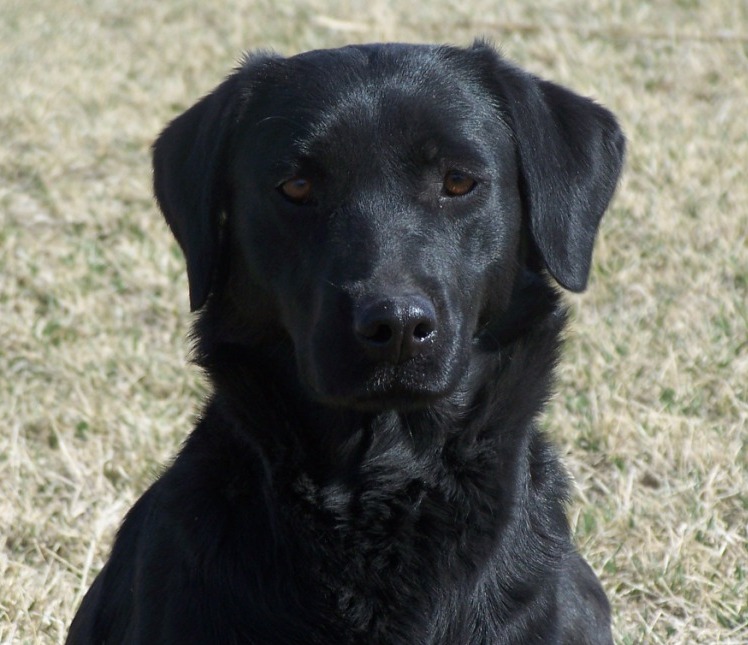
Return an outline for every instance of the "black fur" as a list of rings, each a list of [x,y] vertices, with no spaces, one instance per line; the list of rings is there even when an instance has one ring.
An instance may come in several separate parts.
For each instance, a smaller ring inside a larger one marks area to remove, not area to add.
[[[154,147],[155,195],[186,257],[192,308],[200,311],[195,330],[197,359],[215,388],[198,424],[175,461],[127,514],[108,562],[85,598],[69,632],[68,643],[429,644],[610,643],[609,608],[597,579],[572,546],[564,508],[568,484],[554,452],[535,426],[548,395],[566,313],[550,277],[572,291],[586,286],[596,229],[615,187],[624,156],[624,139],[611,113],[591,101],[512,67],[486,44],[465,48],[377,44],[306,53],[289,59],[254,54],[217,89],[167,126]]]

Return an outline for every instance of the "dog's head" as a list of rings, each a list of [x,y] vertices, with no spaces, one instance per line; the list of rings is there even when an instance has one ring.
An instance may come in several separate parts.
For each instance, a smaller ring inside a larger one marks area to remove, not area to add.
[[[515,68],[484,43],[465,49],[432,46],[376,45],[310,52],[290,58],[253,55],[228,80],[165,128],[154,147],[155,189],[159,204],[186,257],[192,310],[232,303],[232,309],[244,312],[247,339],[281,332],[292,340],[301,382],[320,401],[351,407],[398,407],[422,404],[452,391],[466,368],[476,336],[505,315],[519,271],[545,269],[560,285],[575,292],[585,289],[597,225],[614,191],[623,160],[624,139],[612,114],[595,103]]]

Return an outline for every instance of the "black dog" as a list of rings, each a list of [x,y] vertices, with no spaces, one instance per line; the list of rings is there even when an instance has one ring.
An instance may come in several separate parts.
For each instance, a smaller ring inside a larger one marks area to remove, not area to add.
[[[608,603],[598,581],[572,545],[564,507],[568,486],[556,456],[534,425],[550,390],[566,312],[553,281],[574,292],[585,288],[597,226],[617,183],[624,155],[624,138],[612,114],[591,101],[514,68],[484,43],[465,49],[438,46],[372,45],[306,53],[290,58],[252,55],[222,85],[166,127],[154,147],[156,197],[186,257],[192,310],[198,310],[196,360],[209,374],[214,390],[200,421],[172,465],[128,513],[107,564],[84,599],[67,643],[398,644],[611,643]]]

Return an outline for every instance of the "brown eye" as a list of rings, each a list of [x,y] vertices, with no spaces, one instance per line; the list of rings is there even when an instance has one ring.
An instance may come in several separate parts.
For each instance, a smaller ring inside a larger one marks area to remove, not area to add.
[[[286,181],[279,186],[281,193],[290,201],[296,204],[302,204],[307,203],[310,199],[312,191],[312,182],[302,177],[295,177]]]
[[[443,182],[443,187],[446,194],[453,197],[466,195],[473,190],[476,185],[476,181],[471,177],[457,170],[451,170],[446,173]]]

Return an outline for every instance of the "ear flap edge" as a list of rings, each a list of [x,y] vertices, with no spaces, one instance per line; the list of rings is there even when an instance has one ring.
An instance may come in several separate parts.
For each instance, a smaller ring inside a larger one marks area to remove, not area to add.
[[[161,133],[153,145],[154,190],[157,202],[185,257],[189,284],[191,312],[202,308],[210,294],[217,267],[219,252],[221,216],[227,206],[224,174],[228,145],[241,96],[237,71],[213,91],[172,121]]]
[[[614,115],[604,107],[563,87],[536,77],[512,65],[486,43],[476,43],[471,50],[488,59],[488,85],[507,124],[513,131],[521,180],[520,186],[530,235],[546,269],[561,286],[573,292],[581,292],[586,288],[597,229],[617,186],[625,156],[625,138]]]

